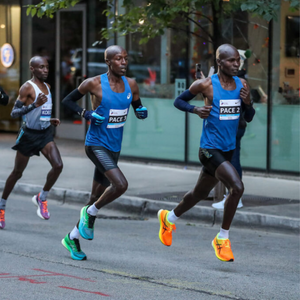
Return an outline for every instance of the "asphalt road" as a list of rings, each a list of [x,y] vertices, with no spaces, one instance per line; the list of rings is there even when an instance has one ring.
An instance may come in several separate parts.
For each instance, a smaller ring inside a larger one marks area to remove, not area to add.
[[[243,229],[232,228],[230,232],[232,246],[236,262],[228,263],[219,261],[215,256],[210,243],[218,231],[218,227],[212,227],[197,223],[190,224],[183,220],[176,222],[177,230],[173,236],[173,245],[169,247],[162,246],[158,238],[158,219],[142,219],[112,210],[102,210],[100,214],[109,218],[100,217],[95,224],[95,239],[91,241],[81,240],[81,245],[88,257],[87,261],[75,261],[70,258],[69,253],[61,244],[61,240],[74,226],[78,219],[80,206],[67,204],[63,205],[57,201],[49,201],[50,221],[41,220],[37,217],[35,208],[28,197],[12,194],[8,201],[6,216],[6,229],[0,231],[0,282],[1,300],[30,299],[128,299],[132,300],[139,299],[207,299],[211,300],[224,299],[299,299],[299,237],[295,235],[283,234]]]

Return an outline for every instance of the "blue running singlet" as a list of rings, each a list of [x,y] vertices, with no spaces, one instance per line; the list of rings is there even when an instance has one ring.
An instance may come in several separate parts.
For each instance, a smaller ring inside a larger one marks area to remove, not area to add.
[[[203,120],[203,127],[200,144],[200,147],[206,149],[218,149],[226,152],[235,149],[236,145],[236,137],[239,121],[241,106],[240,91],[243,85],[240,79],[234,75],[234,78],[236,85],[236,89],[229,91],[222,88],[218,75],[219,74],[215,74],[211,77],[213,88],[213,96],[212,109],[208,118]]]
[[[107,74],[101,74],[102,100],[100,106],[95,110],[97,113],[105,118],[104,122],[100,125],[91,124],[86,135],[85,146],[102,146],[111,151],[118,152],[121,150],[121,146],[123,134],[123,127],[126,121],[132,99],[132,93],[127,80],[123,75],[122,77],[125,87],[125,91],[122,93],[117,93],[112,90],[109,83]]]

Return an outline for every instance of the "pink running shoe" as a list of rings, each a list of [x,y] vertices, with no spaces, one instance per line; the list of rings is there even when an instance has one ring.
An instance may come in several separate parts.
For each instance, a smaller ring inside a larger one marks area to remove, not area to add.
[[[50,213],[48,212],[47,201],[48,200],[42,201],[41,201],[39,197],[40,193],[37,195],[33,196],[32,201],[37,207],[38,205],[37,211],[37,215],[41,218],[47,220],[50,218]]]
[[[5,227],[5,211],[4,209],[0,209],[0,229],[4,229]]]

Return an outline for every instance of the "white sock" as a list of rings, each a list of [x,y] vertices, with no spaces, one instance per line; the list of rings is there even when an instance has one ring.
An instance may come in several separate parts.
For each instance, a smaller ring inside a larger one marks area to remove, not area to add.
[[[229,230],[226,230],[222,228],[220,228],[220,232],[218,236],[218,238],[223,239],[228,239],[229,237]]]
[[[96,216],[98,212],[98,210],[95,206],[95,204],[92,205],[88,207],[90,208],[87,209],[87,213],[93,216]]]
[[[39,196],[41,201],[45,201],[49,192],[50,191],[45,191],[42,189],[41,193],[40,191],[40,196]]]
[[[0,209],[6,210],[5,209],[6,205],[6,201],[8,201],[2,198],[0,201]]]
[[[167,220],[171,223],[173,223],[179,219],[180,218],[176,216],[174,212],[174,210],[173,210],[169,212],[167,216]]]
[[[74,228],[70,233],[70,235],[69,235],[71,240],[75,239],[73,238],[79,239],[80,234],[78,229],[76,225]]]

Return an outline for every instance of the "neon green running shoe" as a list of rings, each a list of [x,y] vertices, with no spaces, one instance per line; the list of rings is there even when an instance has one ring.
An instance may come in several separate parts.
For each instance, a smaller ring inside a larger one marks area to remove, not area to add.
[[[81,209],[80,220],[78,228],[81,236],[85,239],[92,240],[94,237],[94,224],[96,217],[97,216],[93,216],[87,213],[87,210],[89,206],[86,206]]]
[[[77,260],[86,260],[87,258],[85,253],[81,251],[80,242],[79,244],[79,239],[74,238],[73,240],[70,239],[69,232],[61,242],[62,244],[71,254],[72,259]]]

